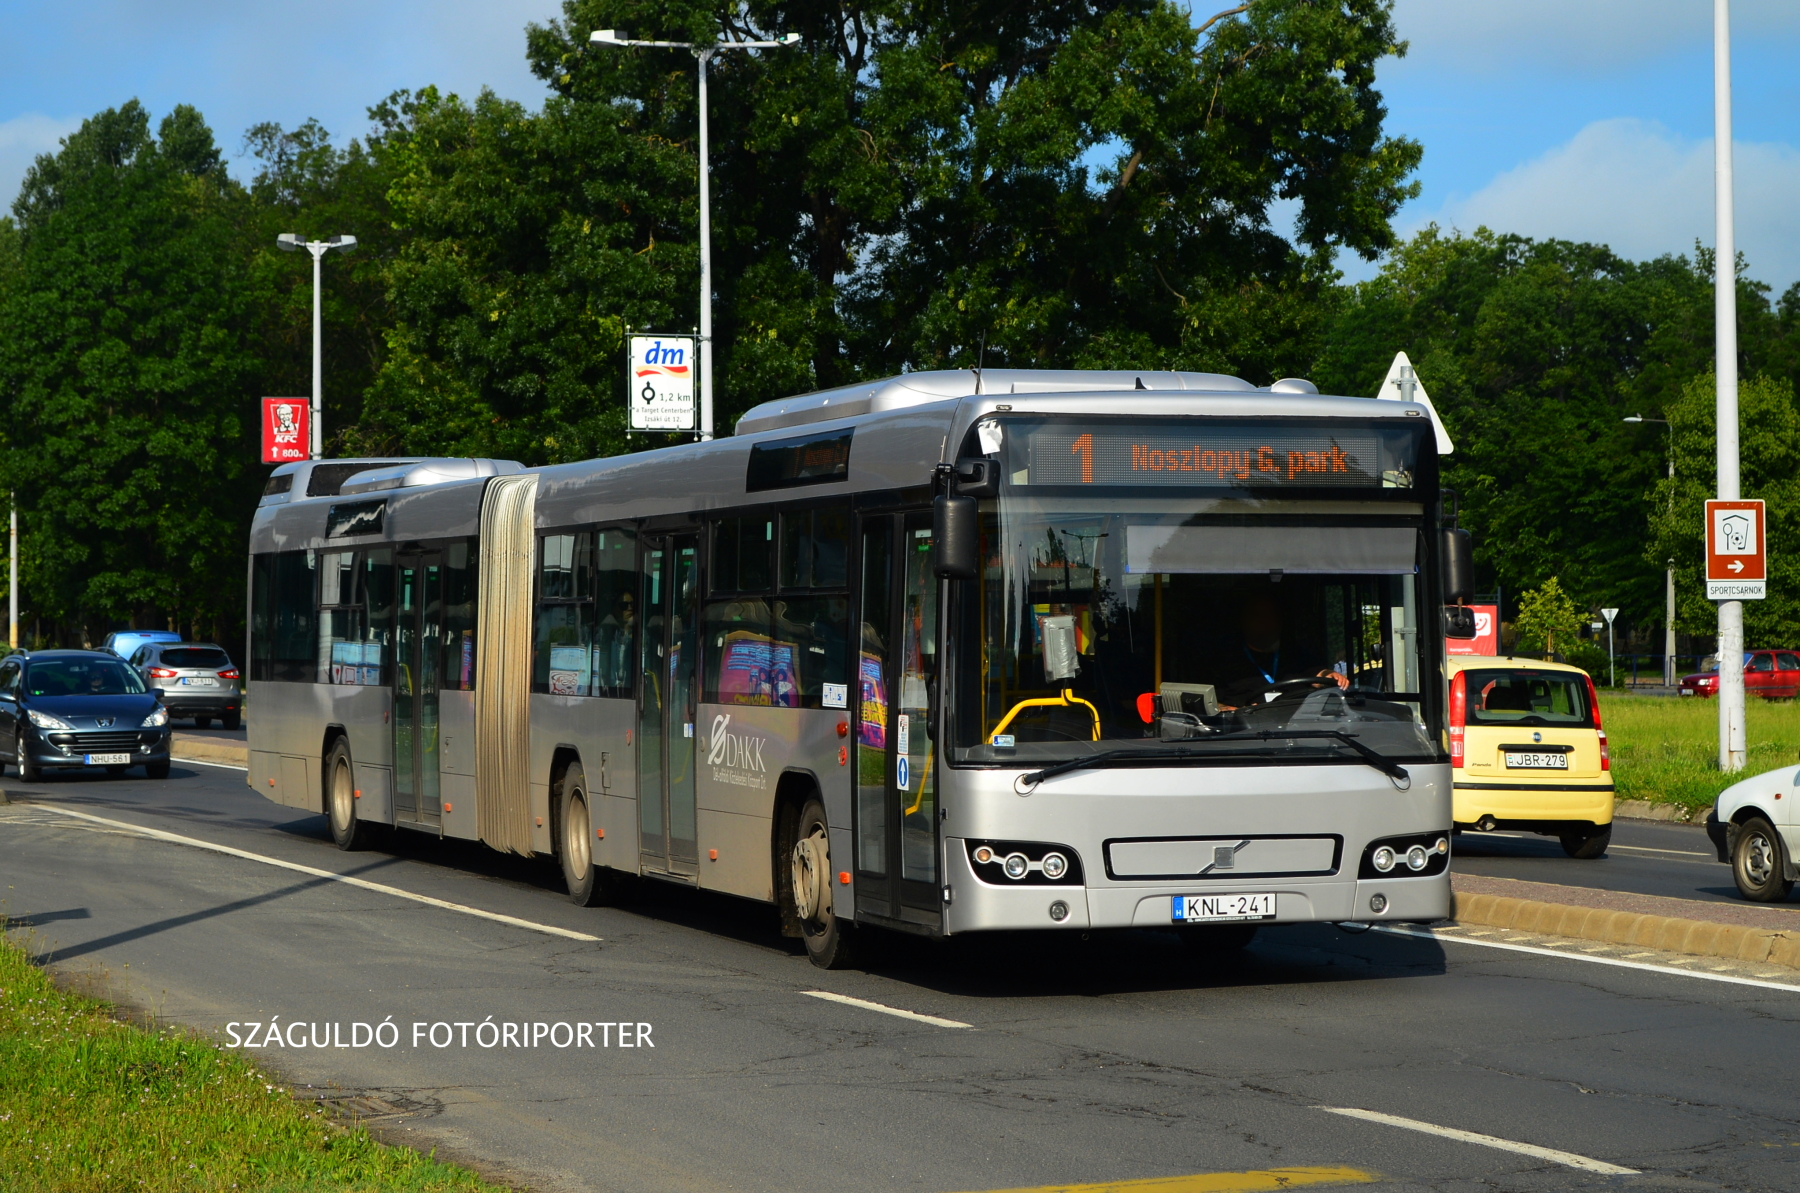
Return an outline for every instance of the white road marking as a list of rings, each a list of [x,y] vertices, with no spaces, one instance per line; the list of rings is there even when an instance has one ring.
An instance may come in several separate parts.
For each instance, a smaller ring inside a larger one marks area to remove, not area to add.
[[[226,764],[183,757],[178,755],[170,755],[173,761],[191,765],[201,765],[224,769],[230,769],[242,772],[247,772],[247,766],[240,766],[232,764]]]
[[[1452,933],[1441,934],[1430,930],[1401,925],[1376,925],[1375,930],[1384,933],[1468,944],[1475,946],[1657,973],[1795,993],[1800,993],[1800,983],[1773,982],[1719,974],[1678,969],[1617,958],[1581,953],[1560,952],[1553,949],[1472,938]],[[1690,959],[1675,959],[1669,964],[1677,964]]]
[[[1669,854],[1681,856],[1703,858],[1716,863],[1716,855],[1709,854],[1701,851],[1682,851],[1649,847],[1626,845],[1614,843],[1609,845],[1609,849],[1620,849],[1632,851]]]
[[[383,884],[138,825],[100,817],[48,804],[33,803],[37,810],[103,825],[153,839],[192,847],[326,879],[438,908],[565,938],[599,943],[600,937],[425,896]]]
[[[1499,1138],[1362,1109],[1318,1106],[1326,1112],[1402,1128],[1514,1153],[1604,1175],[1637,1175],[1640,1171],[1572,1153]]]
[[[970,1023],[905,1010],[833,992],[818,990],[801,991],[805,995],[863,1009],[946,1028],[972,1028]]]

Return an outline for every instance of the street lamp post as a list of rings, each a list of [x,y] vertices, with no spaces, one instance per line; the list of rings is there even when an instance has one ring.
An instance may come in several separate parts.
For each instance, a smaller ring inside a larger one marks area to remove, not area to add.
[[[1715,132],[1715,287],[1716,463],[1718,500],[1740,500],[1740,473],[1734,207],[1729,18],[1729,0],[1714,0]],[[1719,701],[1719,766],[1726,774],[1744,769],[1748,758],[1742,654],[1744,645],[1742,600],[1723,600],[1718,607]]]
[[[1673,687],[1676,681],[1675,650],[1676,643],[1674,624],[1676,611],[1675,607],[1674,560],[1667,560],[1666,572],[1665,599],[1666,604],[1664,682],[1665,686]],[[1667,458],[1667,477],[1671,481],[1668,505],[1672,514],[1674,499],[1673,481],[1675,477],[1671,428],[1666,446]],[[1626,423],[1654,423],[1670,427],[1668,420],[1633,415],[1622,419]]]
[[[712,277],[710,243],[709,132],[708,127],[708,70],[711,59],[721,51],[775,48],[797,44],[803,39],[799,33],[790,33],[775,41],[724,41],[705,43],[627,39],[619,36],[615,30],[604,29],[591,32],[590,43],[606,45],[688,49],[698,59],[700,263],[700,296],[699,319],[701,402],[699,439],[705,441],[713,439],[714,397],[712,358]]]
[[[321,260],[330,250],[351,251],[357,243],[355,236],[337,235],[318,241],[306,241],[297,234],[285,233],[277,237],[278,246],[284,251],[293,252],[305,249],[311,253],[313,261],[312,370],[312,391],[309,422],[310,432],[309,459],[321,458],[322,434],[322,355],[320,286],[321,282]]]

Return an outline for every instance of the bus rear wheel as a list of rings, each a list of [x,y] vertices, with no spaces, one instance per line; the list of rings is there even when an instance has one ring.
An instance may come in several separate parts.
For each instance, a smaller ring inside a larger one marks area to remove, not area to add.
[[[350,752],[346,740],[340,736],[326,756],[326,786],[327,812],[334,841],[339,849],[347,851],[361,850],[369,846],[373,833],[371,827],[356,816],[354,776]]]
[[[799,816],[788,869],[790,891],[808,956],[814,965],[826,969],[842,969],[853,964],[855,928],[834,907],[828,824],[822,803],[815,797],[805,802]]]
[[[568,765],[558,785],[558,837],[556,849],[562,868],[569,899],[578,906],[589,907],[619,902],[622,894],[622,883],[609,871],[596,866],[593,861],[594,829],[584,771],[579,762]]]

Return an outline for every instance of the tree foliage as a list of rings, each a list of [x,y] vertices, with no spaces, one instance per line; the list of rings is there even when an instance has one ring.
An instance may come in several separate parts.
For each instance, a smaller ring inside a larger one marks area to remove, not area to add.
[[[1518,638],[1518,648],[1525,651],[1550,653],[1569,650],[1575,643],[1584,618],[1560,585],[1557,577],[1551,576],[1538,587],[1521,595],[1514,628]]]

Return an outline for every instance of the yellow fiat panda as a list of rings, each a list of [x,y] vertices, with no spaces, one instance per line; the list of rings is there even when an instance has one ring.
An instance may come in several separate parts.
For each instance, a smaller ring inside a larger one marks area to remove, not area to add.
[[[1614,812],[1614,787],[1607,744],[1594,685],[1587,673],[1573,666],[1513,657],[1453,656],[1448,660],[1450,741],[1453,781],[1453,819],[1457,829],[1485,831],[1503,829],[1557,836],[1570,857],[1592,859],[1603,855],[1609,843]]]

